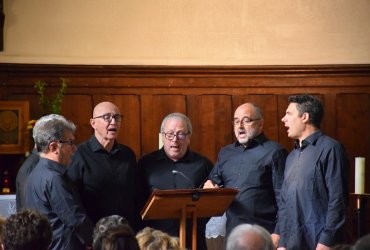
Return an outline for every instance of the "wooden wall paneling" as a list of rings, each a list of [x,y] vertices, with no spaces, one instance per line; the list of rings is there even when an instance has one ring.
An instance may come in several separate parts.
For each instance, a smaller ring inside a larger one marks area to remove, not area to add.
[[[163,118],[169,114],[174,112],[178,112],[186,114],[186,101],[185,96],[181,95],[141,95],[141,151],[140,155],[146,154],[158,149],[159,141],[159,136],[160,128]]]
[[[350,94],[344,93],[336,95],[336,120],[335,118],[337,139],[343,144],[346,149],[350,166],[348,181],[350,194],[354,192],[355,161],[355,157],[362,156],[366,158],[366,165],[365,176],[366,180],[369,180],[370,176],[369,166],[370,158],[370,96],[368,93],[358,94]],[[356,201],[354,196],[350,196],[349,207],[347,213],[348,235],[356,240],[358,220],[357,217]],[[367,215],[365,223],[365,232],[370,232],[370,217]],[[365,192],[370,193],[370,182],[365,181]],[[369,204],[365,213],[369,214]]]
[[[294,146],[293,140],[288,137],[287,132],[287,128],[285,127],[283,122],[281,122],[281,119],[285,116],[286,110],[288,106],[288,99],[289,95],[282,94],[277,96],[278,110],[279,123],[278,124],[278,141],[289,153],[293,148],[293,144]]]
[[[92,111],[93,107],[92,100],[91,96],[87,95],[68,95],[68,94],[64,96],[61,108],[61,114],[68,119],[75,123],[77,127],[75,137],[78,144],[86,140],[93,134],[93,130],[90,125],[90,119],[92,115]]]
[[[118,140],[119,142],[129,146],[132,150],[133,149],[137,157],[139,157],[141,152],[141,119],[140,100],[140,96],[136,95],[93,95],[93,108],[99,103],[104,101],[108,101],[114,103],[118,107],[120,111],[123,116],[123,120],[121,124]],[[91,117],[93,109],[91,109],[90,116]]]
[[[232,112],[231,96],[227,95],[199,95],[195,96],[191,95],[187,97],[187,105],[188,115],[192,122],[193,128],[193,133],[190,147],[195,151],[207,157],[215,163],[217,158],[218,153],[221,148],[232,142],[232,126],[231,122]]]
[[[366,157],[366,165],[369,166],[370,158],[370,95],[366,93],[362,94],[339,94],[336,98],[336,110],[337,114],[335,123],[336,123],[337,139],[345,146],[350,163],[351,169],[349,177],[349,188],[350,192],[354,192],[354,169],[355,157],[359,156]],[[370,182],[367,180],[365,190],[368,194],[370,191]],[[365,171],[366,179],[370,181],[370,171]]]
[[[244,103],[249,102],[254,103],[259,106],[264,114],[264,132],[267,137],[272,140],[278,141],[278,125],[281,119],[278,117],[277,96],[275,95],[257,95],[252,94],[248,95],[239,95],[233,96],[233,114],[238,106]]]
[[[337,137],[336,132],[336,121],[335,123],[336,117],[336,94],[334,93],[330,93],[328,94],[324,94],[322,98],[323,99],[324,109],[324,120],[322,126],[322,131],[327,135],[331,137],[336,138]]]

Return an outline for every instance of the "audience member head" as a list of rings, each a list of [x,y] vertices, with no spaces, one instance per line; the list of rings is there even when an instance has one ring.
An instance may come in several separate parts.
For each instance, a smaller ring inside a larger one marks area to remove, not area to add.
[[[269,232],[261,226],[248,224],[241,224],[233,229],[227,239],[226,250],[274,250],[274,246]]]
[[[177,161],[183,158],[187,151],[190,142],[192,131],[192,125],[190,119],[186,116],[180,113],[171,113],[164,118],[162,122],[161,127],[162,138],[164,150],[167,156],[173,161]]]
[[[330,249],[332,250],[349,250],[353,249],[351,247],[351,245],[345,244],[339,244],[335,245],[335,246]]]
[[[366,234],[368,235],[363,236],[359,239],[358,239],[354,245],[353,244],[352,250],[366,250],[370,249],[370,234]]]
[[[117,106],[110,102],[101,102],[94,107],[93,114],[93,118],[90,119],[90,123],[94,131],[95,136],[100,143],[104,146],[106,142],[114,143],[118,136],[123,116],[121,114]]]
[[[111,215],[102,218],[97,222],[94,228],[93,237],[93,245],[97,241],[100,236],[106,232],[108,228],[115,227],[121,225],[128,225],[128,221],[123,217],[118,215]]]
[[[136,238],[140,247],[141,250],[169,250],[167,249],[176,250],[180,250],[179,242],[178,238],[170,236],[170,235],[159,230],[156,230],[152,228],[148,227],[145,228],[136,234]]]
[[[244,103],[238,107],[235,111],[233,120],[234,130],[235,135],[237,139],[240,144],[247,145],[249,141],[253,139],[257,136],[262,133],[263,129],[263,113],[261,109],[256,105],[252,103]]]
[[[116,215],[113,215],[102,218],[96,224],[94,229],[93,242],[93,250],[138,250],[139,248],[133,229],[131,228],[126,219],[120,216]]]
[[[12,215],[7,218],[2,235],[4,247],[4,249],[9,250],[45,250],[49,249],[52,239],[52,231],[51,227],[47,218],[35,210],[27,209],[20,212]]]
[[[45,157],[58,162],[64,166],[68,166],[71,158],[76,149],[75,144],[75,139],[74,135],[76,127],[72,122],[67,120],[63,116],[52,114],[40,118],[36,123],[33,132],[37,149],[41,154],[41,156]]]

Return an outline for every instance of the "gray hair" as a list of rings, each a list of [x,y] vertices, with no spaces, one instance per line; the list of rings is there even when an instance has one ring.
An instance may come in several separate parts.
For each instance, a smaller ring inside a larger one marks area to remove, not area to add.
[[[73,133],[75,132],[76,128],[75,124],[67,119],[60,115],[55,114],[51,114],[42,117],[37,121],[33,129],[33,137],[35,141],[36,147],[38,152],[42,152],[44,153],[48,152],[48,147],[51,142],[56,141],[62,140],[65,132],[69,131]]]
[[[192,134],[192,124],[189,118],[185,115],[181,113],[172,113],[168,115],[163,119],[160,130],[160,132],[164,133],[165,126],[167,121],[172,118],[179,119],[185,122],[186,124],[187,129],[189,134]]]
[[[270,233],[264,228],[258,225],[245,224],[241,224],[233,229],[229,236],[228,235],[227,241],[226,250],[273,250],[274,248]],[[260,236],[260,243],[256,247],[255,241],[250,243],[248,246],[248,237],[244,237],[249,234],[252,234],[256,240],[255,234],[256,235]]]
[[[97,222],[94,228],[93,237],[93,239],[94,245],[102,235],[103,234],[110,228],[115,227],[122,225],[129,225],[128,221],[123,217],[118,215],[112,215],[101,218],[98,222]]]

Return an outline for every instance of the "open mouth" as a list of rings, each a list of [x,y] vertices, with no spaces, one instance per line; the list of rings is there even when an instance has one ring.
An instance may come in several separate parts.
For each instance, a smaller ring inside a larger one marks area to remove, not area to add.
[[[115,128],[109,128],[108,131],[111,131],[116,132],[118,130]]]
[[[241,130],[238,132],[239,136],[242,136],[246,134],[245,130]]]

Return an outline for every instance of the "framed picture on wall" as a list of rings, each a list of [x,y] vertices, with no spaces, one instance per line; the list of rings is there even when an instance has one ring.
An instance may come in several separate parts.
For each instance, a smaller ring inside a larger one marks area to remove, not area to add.
[[[0,154],[23,154],[29,150],[29,134],[27,128],[27,124],[29,120],[29,101],[0,101]]]

